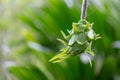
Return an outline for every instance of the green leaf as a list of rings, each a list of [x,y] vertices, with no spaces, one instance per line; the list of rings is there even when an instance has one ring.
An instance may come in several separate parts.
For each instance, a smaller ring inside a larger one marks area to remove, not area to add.
[[[79,33],[80,31],[77,27],[78,24],[77,23],[73,23],[72,25],[74,33]]]
[[[61,42],[63,45],[67,46],[67,44],[64,40],[57,38],[57,40]]]
[[[69,47],[67,48],[62,52],[58,54],[49,60],[49,62],[56,63],[56,62],[60,62],[69,57],[70,55],[71,54],[66,54],[69,49]]]
[[[77,35],[75,34],[73,35],[72,35],[68,43],[68,45],[73,45],[77,37]]]
[[[70,35],[67,36],[62,30],[61,33],[63,35],[64,39],[68,40],[70,37]]]

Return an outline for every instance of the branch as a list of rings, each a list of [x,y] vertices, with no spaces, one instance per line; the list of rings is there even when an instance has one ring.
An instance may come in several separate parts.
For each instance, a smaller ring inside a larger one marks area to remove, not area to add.
[[[83,0],[82,4],[81,13],[81,19],[86,19],[87,6],[87,0]]]

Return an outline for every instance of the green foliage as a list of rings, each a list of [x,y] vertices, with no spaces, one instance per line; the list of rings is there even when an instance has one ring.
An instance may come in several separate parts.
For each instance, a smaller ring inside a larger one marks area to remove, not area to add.
[[[106,10],[105,11],[101,11],[101,9],[96,7],[92,2],[94,0],[90,0],[90,5],[88,10],[88,14],[87,20],[95,23],[93,28],[96,32],[101,34],[102,38],[101,40],[98,40],[93,43],[93,49],[92,49],[95,53],[95,57],[93,59],[93,65],[92,69],[87,63],[82,63],[78,56],[69,59],[63,62],[59,63],[53,64],[47,61],[53,56],[56,55],[55,53],[58,53],[60,48],[63,47],[56,39],[57,38],[61,38],[63,39],[57,39],[61,42],[66,46],[68,46],[68,43],[72,45],[75,43],[79,44],[84,43],[87,37],[87,41],[94,39],[89,34],[85,37],[82,36],[86,34],[81,34],[83,40],[82,40],[78,38],[71,37],[71,33],[70,36],[65,36],[72,32],[70,31],[67,32],[67,28],[69,30],[71,30],[73,26],[73,30],[77,32],[74,34],[76,34],[80,33],[76,26],[77,26],[76,23],[71,24],[73,22],[77,22],[79,19],[79,12],[80,8],[78,7],[81,6],[76,4],[80,2],[78,0],[74,0],[73,2],[73,6],[72,7],[68,7],[63,0],[47,0],[43,6],[41,7],[29,7],[28,9],[22,10],[25,12],[18,12],[17,17],[24,25],[22,32],[24,36],[24,39],[18,43],[23,45],[21,46],[20,44],[20,49],[15,48],[12,52],[14,59],[18,65],[10,67],[9,68],[10,73],[14,75],[19,79],[17,80],[115,80],[113,79],[119,80],[120,70],[120,64],[119,66],[120,59],[119,52],[119,48],[115,49],[112,45],[114,40],[118,40],[120,39],[119,32],[120,28],[119,27],[120,24],[119,17],[115,17],[114,13],[112,14],[108,12],[112,11],[112,10],[116,11],[117,15],[119,15],[120,8],[115,5],[115,4],[119,5],[120,4],[114,2],[114,0],[101,0],[101,2],[103,1],[102,9]],[[71,51],[79,51],[78,47],[82,48],[84,48],[78,45],[74,45],[72,49],[74,49]],[[69,39],[70,39],[67,44],[60,33],[60,30],[62,33],[64,38]],[[87,51],[92,54],[91,49],[91,44]],[[65,47],[65,48],[61,50],[66,52],[68,48]],[[63,53],[62,52],[63,56],[69,56],[67,55]],[[94,10],[93,14],[89,14],[93,11]],[[110,8],[111,5],[113,9]],[[111,4],[112,2],[114,6]],[[58,54],[59,55],[61,56],[61,54]]]
[[[9,71],[13,74],[20,80],[34,80],[32,79],[37,80],[62,80],[60,79],[64,80],[68,79],[70,80],[77,79],[79,78],[79,74],[83,73],[79,70],[81,69],[79,68],[81,63],[80,62],[78,57],[76,57],[67,61],[66,61],[62,63],[57,64],[53,64],[48,62],[48,59],[53,56],[52,54],[48,54],[44,53],[45,54],[38,52],[37,52],[33,50],[32,52],[35,54],[31,54],[33,58],[32,57],[33,61],[29,63],[23,62],[26,64],[23,66],[17,66],[11,67],[10,66]],[[73,72],[77,73],[77,75],[75,74],[73,74]]]

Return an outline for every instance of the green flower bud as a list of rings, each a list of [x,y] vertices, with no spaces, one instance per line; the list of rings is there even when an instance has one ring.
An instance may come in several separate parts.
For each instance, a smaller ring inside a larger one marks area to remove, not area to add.
[[[87,54],[86,53],[92,54],[90,55],[94,56],[94,52],[91,50],[92,42],[95,40],[100,38],[99,34],[95,34],[95,33],[92,28],[93,24],[94,23],[90,23],[85,20],[82,20],[77,23],[73,23],[72,25],[72,29],[69,31],[68,29],[69,35],[66,36],[64,33],[65,32],[60,32],[64,35],[62,36],[68,41],[66,42],[60,39],[57,39],[66,46],[65,47],[64,49],[61,49],[61,53],[60,53],[51,59],[49,61],[54,63],[63,61],[64,60],[71,57],[75,56],[79,54],[83,53]],[[88,55],[87,57],[89,58]],[[91,60],[90,63],[91,65]]]

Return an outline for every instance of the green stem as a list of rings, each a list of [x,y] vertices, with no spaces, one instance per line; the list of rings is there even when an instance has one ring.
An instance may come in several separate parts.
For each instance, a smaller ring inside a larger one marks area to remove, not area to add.
[[[84,19],[86,19],[87,6],[87,0],[83,0],[82,4],[81,13],[81,17],[82,21]]]

